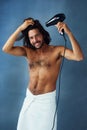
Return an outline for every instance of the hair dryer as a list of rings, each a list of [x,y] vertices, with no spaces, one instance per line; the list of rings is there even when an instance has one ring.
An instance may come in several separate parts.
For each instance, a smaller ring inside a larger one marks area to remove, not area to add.
[[[59,13],[61,14],[57,14],[51,18],[51,19],[46,22],[46,26],[48,27],[56,24],[59,22],[63,22],[66,17],[65,16],[63,13]]]

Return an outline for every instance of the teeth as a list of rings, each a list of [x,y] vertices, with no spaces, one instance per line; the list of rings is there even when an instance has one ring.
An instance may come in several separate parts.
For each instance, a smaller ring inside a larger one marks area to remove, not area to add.
[[[39,45],[39,43],[36,43],[36,45]]]

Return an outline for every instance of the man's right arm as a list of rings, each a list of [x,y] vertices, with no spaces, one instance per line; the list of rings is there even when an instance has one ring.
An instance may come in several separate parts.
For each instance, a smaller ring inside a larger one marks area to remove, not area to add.
[[[2,49],[4,52],[10,54],[18,56],[25,56],[26,54],[26,53],[23,47],[18,46],[14,46],[14,44],[17,38],[21,31],[20,28],[17,28],[15,32],[9,37]]]
[[[18,46],[14,46],[14,44],[16,41],[18,37],[18,36],[21,32],[22,31],[28,27],[30,25],[34,24],[32,20],[26,20],[23,24],[19,26],[16,30],[8,39],[2,49],[5,53],[7,53],[17,56],[26,56],[26,52],[24,48],[25,47]]]

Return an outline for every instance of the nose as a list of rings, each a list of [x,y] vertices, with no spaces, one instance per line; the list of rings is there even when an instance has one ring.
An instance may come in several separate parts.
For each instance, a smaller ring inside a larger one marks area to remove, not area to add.
[[[35,37],[33,37],[33,41],[34,43],[37,42],[37,38]]]

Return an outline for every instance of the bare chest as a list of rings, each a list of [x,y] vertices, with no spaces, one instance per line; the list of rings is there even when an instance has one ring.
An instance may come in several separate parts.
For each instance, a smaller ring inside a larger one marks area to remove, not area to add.
[[[47,50],[43,52],[38,53],[38,52],[33,51],[29,51],[29,53],[27,53],[27,57],[29,65],[30,70],[31,69],[35,68],[35,69],[39,67],[40,69],[40,67],[43,68],[41,67],[45,68],[43,67],[48,68],[50,68],[54,66],[54,68],[56,64],[56,66],[61,63],[59,63],[60,61],[60,56],[59,58],[58,53],[56,53],[52,50],[54,49],[50,49],[48,50]]]
[[[45,68],[51,67],[52,63],[52,59],[50,59],[50,57],[45,55],[41,56],[36,54],[35,56],[32,56],[28,58],[30,70],[31,68],[42,67],[47,67]]]

